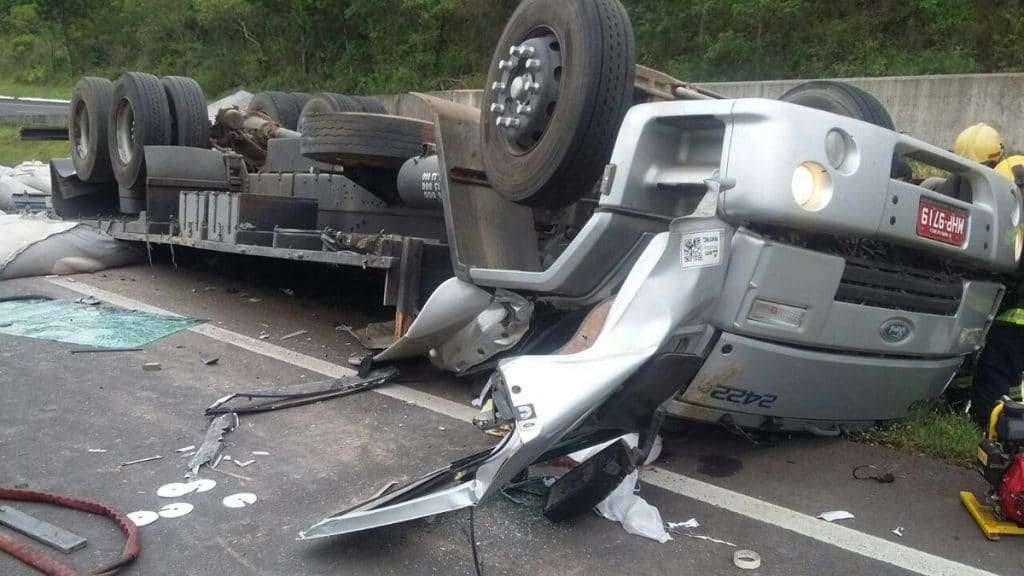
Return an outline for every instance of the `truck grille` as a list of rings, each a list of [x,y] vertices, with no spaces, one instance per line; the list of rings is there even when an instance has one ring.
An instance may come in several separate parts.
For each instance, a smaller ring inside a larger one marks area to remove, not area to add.
[[[836,301],[904,311],[950,316],[955,315],[959,308],[963,291],[963,283],[959,278],[925,270],[893,266],[873,261],[847,258],[843,275],[835,297]]]

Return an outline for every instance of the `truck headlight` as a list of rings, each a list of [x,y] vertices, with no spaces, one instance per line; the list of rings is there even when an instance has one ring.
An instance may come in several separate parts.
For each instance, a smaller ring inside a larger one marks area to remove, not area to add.
[[[813,212],[818,211],[826,207],[831,201],[833,194],[832,180],[825,168],[814,162],[807,161],[798,166],[794,172],[791,184],[792,195],[797,204],[805,210]]]

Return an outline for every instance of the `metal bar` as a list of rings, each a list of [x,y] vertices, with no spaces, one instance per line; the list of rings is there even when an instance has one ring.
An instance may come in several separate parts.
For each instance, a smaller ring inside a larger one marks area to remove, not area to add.
[[[0,506],[0,524],[46,545],[61,551],[66,554],[85,547],[87,543],[86,539],[71,532],[38,519],[8,506]]]
[[[19,129],[19,138],[23,141],[68,141],[68,128],[65,126],[24,126]]]
[[[397,258],[389,256],[381,256],[345,251],[334,252],[294,249],[275,248],[243,244],[231,244],[223,242],[185,238],[163,234],[147,236],[149,242],[157,244],[175,244],[181,246],[215,251],[256,256],[344,265],[384,270],[389,269]],[[147,241],[145,234],[113,230],[109,234],[116,239],[141,242]]]
[[[399,271],[398,288],[395,316],[395,340],[402,337],[411,325],[417,314],[417,304],[422,267],[423,243],[420,239],[405,237],[403,241],[402,254]]]

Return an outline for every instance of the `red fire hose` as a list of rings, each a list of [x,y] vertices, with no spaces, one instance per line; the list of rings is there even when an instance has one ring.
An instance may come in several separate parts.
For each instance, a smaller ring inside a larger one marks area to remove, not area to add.
[[[46,503],[103,516],[112,520],[119,526],[127,538],[121,558],[89,573],[95,576],[112,576],[122,567],[134,561],[140,553],[140,540],[138,530],[134,523],[124,515],[108,506],[92,500],[33,491],[0,488],[0,499]],[[0,533],[0,550],[16,558],[22,562],[49,576],[81,576],[76,570],[43,554],[36,550]]]

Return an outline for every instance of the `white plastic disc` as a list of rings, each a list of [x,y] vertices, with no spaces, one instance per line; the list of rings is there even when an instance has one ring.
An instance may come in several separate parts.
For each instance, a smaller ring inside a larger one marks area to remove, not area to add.
[[[203,493],[212,490],[217,484],[215,480],[209,479],[198,479],[187,484],[191,486],[196,493]]]
[[[137,527],[143,527],[153,523],[160,517],[156,512],[145,510],[143,510],[128,513],[127,516]]]
[[[178,498],[195,490],[196,488],[189,483],[172,483],[161,486],[157,491],[157,496],[164,498]]]
[[[232,508],[241,508],[255,504],[257,500],[257,496],[252,493],[238,493],[225,497],[222,502],[225,507]]]
[[[159,511],[159,515],[164,518],[176,518],[184,516],[190,513],[193,509],[193,505],[185,502],[177,502],[165,506]]]

